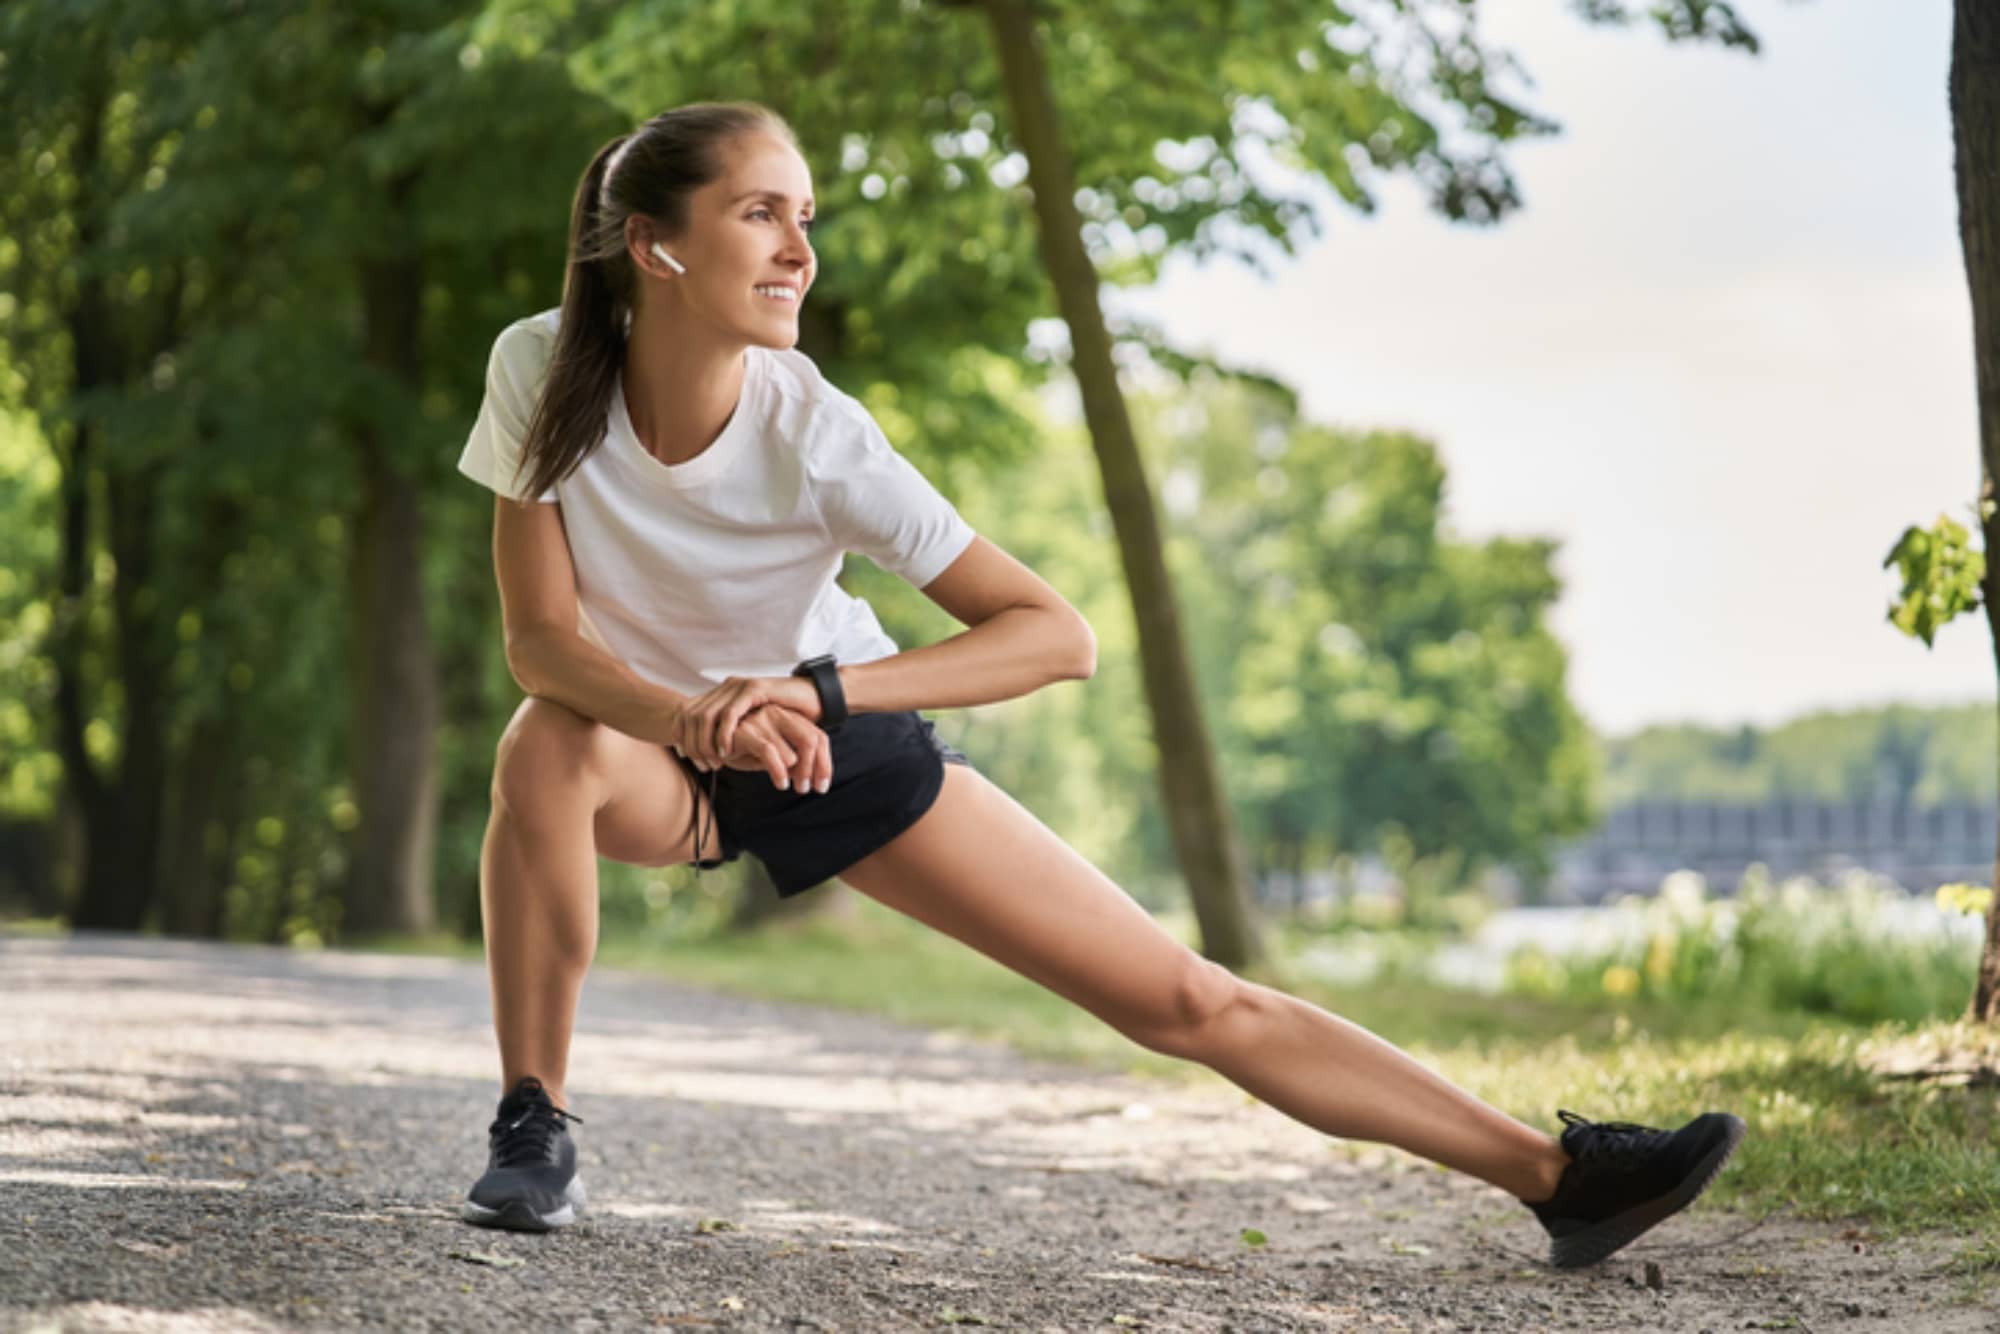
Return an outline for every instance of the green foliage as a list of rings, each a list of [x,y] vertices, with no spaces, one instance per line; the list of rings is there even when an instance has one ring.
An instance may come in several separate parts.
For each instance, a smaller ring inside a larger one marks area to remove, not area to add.
[[[1564,693],[1565,655],[1543,622],[1557,591],[1547,542],[1460,543],[1439,530],[1443,473],[1430,446],[1403,436],[1345,433],[1298,423],[1287,399],[1201,374],[1135,403],[1150,464],[1165,481],[1169,558],[1229,794],[1259,871],[1320,869],[1353,852],[1382,852],[1402,878],[1416,920],[1444,925],[1447,899],[1480,866],[1503,862],[1535,867],[1558,837],[1587,826],[1592,757],[1587,734]],[[1089,858],[1150,902],[1166,902],[1175,864],[1153,782],[1156,768],[1133,625],[1093,463],[1075,430],[1049,427],[1041,464],[995,476],[959,497],[967,520],[1050,581],[1089,618],[1099,638],[1097,676],[939,722],[940,730]],[[931,642],[959,629],[916,591],[858,561],[848,575],[899,643]]]
[[[58,476],[56,464],[28,414],[0,410],[0,817],[49,818],[54,810],[62,767],[49,746],[44,722],[53,704],[54,680],[50,660],[38,651],[55,613],[41,576],[53,566],[57,533],[52,520]]]
[[[1087,457],[1073,441],[1023,467],[1038,441],[1023,394],[1057,370],[1062,354],[1026,334],[1050,306],[985,27],[976,11],[896,0],[830,7],[715,0],[424,0],[270,3],[17,0],[0,10],[0,354],[0,412],[26,413],[30,427],[0,429],[0,812],[47,812],[55,779],[55,661],[67,645],[93,775],[160,795],[127,760],[157,739],[170,825],[188,830],[168,892],[213,879],[222,904],[202,928],[266,940],[330,935],[356,824],[349,748],[357,672],[351,579],[369,510],[365,464],[412,481],[441,700],[437,873],[441,920],[470,930],[492,748],[519,696],[502,663],[488,545],[492,498],[452,472],[495,331],[559,297],[566,202],[591,149],[661,107],[705,97],[759,97],[791,118],[819,178],[823,272],[810,315],[814,353],[988,528],[1057,487],[1063,522],[1019,524],[1032,563],[1079,600],[1114,653],[1130,627]],[[1272,160],[1313,173],[1364,211],[1387,174],[1411,172],[1449,217],[1491,222],[1519,203],[1504,146],[1554,128],[1508,92],[1514,58],[1485,44],[1458,0],[1362,10],[1293,0],[1191,20],[1122,0],[1050,14],[1051,71],[1071,128],[1090,252],[1108,282],[1145,282],[1172,249],[1263,260],[1320,230],[1313,194],[1258,169]],[[1534,543],[1455,554],[1449,543],[1409,552],[1442,604],[1383,627],[1379,660],[1342,689],[1339,708],[1366,721],[1336,761],[1354,776],[1377,738],[1402,766],[1444,736],[1461,748],[1434,781],[1409,778],[1334,830],[1324,823],[1348,796],[1302,794],[1320,762],[1282,737],[1284,663],[1235,669],[1221,649],[1282,610],[1242,612],[1221,580],[1206,591],[1207,699],[1252,684],[1258,698],[1222,730],[1242,800],[1300,839],[1365,840],[1384,810],[1449,812],[1407,828],[1420,850],[1460,841],[1472,856],[1525,855],[1575,819],[1588,768],[1559,699],[1560,657],[1533,621],[1554,590]],[[1167,863],[1130,652],[1096,680],[961,722],[962,741],[1136,883]],[[1381,495],[1437,471],[1399,446],[1382,449]],[[385,283],[415,298],[415,328],[386,331],[370,318]],[[1182,375],[1204,365],[1131,324],[1120,339]],[[59,537],[74,514],[80,588],[62,598]],[[1522,802],[1478,766],[1495,759],[1527,767]],[[1424,498],[1381,519],[1422,530]],[[983,479],[1004,468],[1021,477],[982,499]],[[1434,629],[1458,648],[1418,651]],[[1213,560],[1197,542],[1175,565]]]
[[[1755,53],[1762,48],[1758,39],[1726,0],[1640,0],[1639,4],[1624,0],[1571,0],[1573,9],[1588,22],[1622,26],[1648,22],[1670,40],[1691,40],[1706,41]]]
[[[1507,988],[1525,994],[1669,1002],[1700,1000],[1832,1016],[1852,1023],[1915,1022],[1949,1017],[1962,1009],[1977,972],[1978,943],[1957,936],[1898,925],[1898,910],[1910,906],[1903,892],[1860,875],[1829,889],[1799,879],[1776,885],[1755,867],[1733,900],[1708,898],[1698,877],[1685,873],[1670,877],[1657,897],[1623,899],[1619,907],[1623,919],[1608,926],[1606,941],[1558,957],[1531,947],[1509,960]]]
[[[1601,743],[1605,802],[1614,805],[1643,798],[1759,802],[1780,798],[1935,803],[1951,800],[1993,801],[1999,789],[1994,760],[2000,737],[1995,707],[1991,703],[1929,709],[1898,705],[1810,714],[1768,730],[1747,726],[1726,729],[1687,724],[1657,726]]]
[[[1903,586],[1887,617],[1897,629],[1931,646],[1937,630],[1960,614],[1981,607],[1981,588],[1985,573],[1985,554],[1971,549],[1966,527],[1941,514],[1929,529],[1910,526],[1893,547],[1883,565],[1898,567]]]
[[[1400,433],[1344,431],[1297,422],[1279,402],[1246,386],[1197,381],[1194,396],[1145,406],[1173,537],[1169,555],[1188,610],[1197,666],[1246,835],[1272,868],[1316,868],[1342,852],[1382,850],[1445,891],[1480,866],[1509,862],[1536,874],[1555,839],[1589,826],[1593,758],[1587,731],[1566,697],[1566,655],[1544,623],[1559,591],[1546,541],[1459,542],[1442,526],[1444,472],[1430,443]]]

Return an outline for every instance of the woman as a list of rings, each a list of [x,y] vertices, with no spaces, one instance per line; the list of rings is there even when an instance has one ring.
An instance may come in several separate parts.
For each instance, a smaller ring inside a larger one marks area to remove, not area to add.
[[[701,104],[666,112],[597,152],[576,192],[562,308],[510,325],[495,342],[483,409],[458,466],[497,493],[494,547],[510,670],[528,695],[499,744],[481,868],[485,935],[503,1074],[488,1170],[471,1189],[461,1216],[483,1225],[542,1231],[571,1221],[583,1199],[563,1089],[574,1008],[596,944],[596,856],[642,865],[714,865],[751,851],[785,895],[833,876],[1056,990],[1146,1047],[1203,1063],[1289,1115],[1332,1135],[1387,1143],[1484,1179],[1528,1203],[1550,1234],[1555,1265],[1592,1264],[1694,1199],[1742,1138],[1737,1118],[1711,1112],[1673,1133],[1571,1116],[1559,1141],[1482,1103],[1357,1026],[1207,962],[1167,935],[1133,900],[939,740],[916,709],[977,706],[1094,672],[1095,641],[1086,621],[1043,580],[978,534],[887,441],[865,410],[792,349],[814,273],[811,176],[785,123],[755,104]],[[834,583],[844,551],[860,551],[918,587],[968,629],[938,644],[899,653],[867,606]]]

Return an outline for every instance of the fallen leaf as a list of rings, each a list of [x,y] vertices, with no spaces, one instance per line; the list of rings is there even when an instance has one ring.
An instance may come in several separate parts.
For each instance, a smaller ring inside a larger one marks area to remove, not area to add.
[[[473,1251],[453,1251],[447,1253],[447,1258],[498,1268],[524,1267],[526,1262],[518,1258],[490,1253]]]

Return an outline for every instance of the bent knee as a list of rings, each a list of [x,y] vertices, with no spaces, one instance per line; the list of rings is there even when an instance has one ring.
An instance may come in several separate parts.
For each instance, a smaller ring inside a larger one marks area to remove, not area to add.
[[[553,783],[570,784],[589,773],[600,724],[554,701],[531,696],[517,709],[497,743],[491,792],[495,804],[517,809],[534,809],[537,794]]]
[[[1204,1050],[1226,1017],[1250,999],[1248,985],[1226,968],[1188,950],[1155,1004],[1155,1011],[1129,1034],[1143,1045],[1168,1055],[1189,1056]]]

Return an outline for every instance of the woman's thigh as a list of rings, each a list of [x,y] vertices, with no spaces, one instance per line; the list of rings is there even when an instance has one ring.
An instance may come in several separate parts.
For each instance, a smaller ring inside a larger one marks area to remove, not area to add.
[[[854,888],[973,947],[1089,1010],[1127,1035],[1150,1045],[1197,1028],[1232,1003],[1241,984],[1229,971],[1206,960],[1167,933],[1141,905],[1002,790],[972,768],[947,764],[943,789],[927,814],[902,834],[839,876]]]
[[[502,737],[496,761],[494,785],[496,802],[531,825],[542,818],[582,807],[589,811],[598,855],[643,867],[687,863],[694,857],[694,817],[699,810],[708,823],[707,802],[666,747],[635,738],[550,700],[529,696],[517,710]]]

